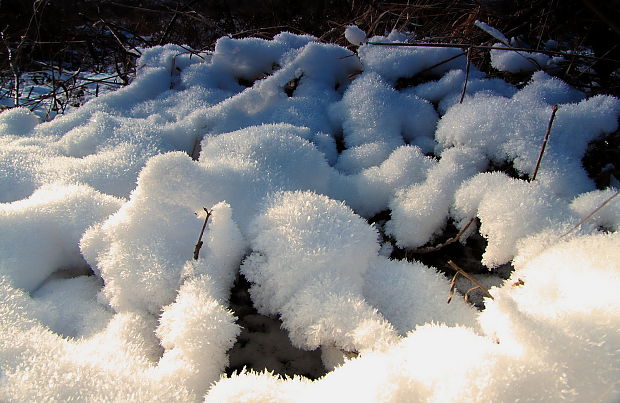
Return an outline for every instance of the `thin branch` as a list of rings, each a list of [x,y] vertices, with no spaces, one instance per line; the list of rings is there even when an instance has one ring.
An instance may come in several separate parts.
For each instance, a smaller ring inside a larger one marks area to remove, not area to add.
[[[410,249],[405,250],[414,254],[423,254],[435,252],[447,246],[460,240],[462,236],[469,228],[474,222],[476,217],[474,215],[462,230],[454,237],[449,239],[443,243],[433,246],[422,248]]]
[[[449,293],[447,301],[448,305],[450,303],[454,295],[456,288],[456,282],[459,275],[459,274],[458,270],[457,272],[453,277],[450,283],[451,286],[450,287]]]
[[[605,60],[617,63],[620,63],[620,60],[586,55],[556,51],[546,50],[537,50],[525,48],[511,47],[503,47],[487,45],[480,45],[460,43],[434,43],[423,42],[401,43],[366,42],[368,45],[381,46],[421,47],[458,48],[464,49],[469,48],[491,50],[499,50],[523,52],[530,52],[541,53],[556,56],[572,57],[595,60]]]
[[[468,83],[469,73],[470,73],[471,57],[471,53],[472,49],[470,46],[467,51],[467,63],[466,67],[465,80],[464,84],[460,98],[459,104],[462,104],[465,96]]]
[[[608,198],[585,217],[578,223],[573,227],[562,235],[560,238],[562,238],[566,236],[572,232],[579,227],[588,220],[595,214],[616,197],[620,194],[620,189],[613,194],[613,195]]]
[[[198,260],[200,250],[203,244],[202,238],[208,221],[212,214],[212,211],[210,211],[205,208],[203,208],[207,215],[206,216],[201,230],[197,244],[195,245],[194,254],[193,256],[194,260]]]
[[[5,37],[4,32],[0,32],[0,37],[6,48],[7,52],[7,57],[10,68],[13,76],[14,86],[14,106],[17,107],[19,106],[19,94],[20,84],[19,80],[20,78],[20,74],[15,64],[12,50],[8,42]]]
[[[448,260],[448,265],[459,274],[465,277],[469,280],[474,284],[477,286],[473,289],[478,288],[486,295],[492,299],[494,299],[493,297],[485,287],[472,276],[463,270],[455,264],[452,260]],[[453,282],[455,282],[456,275],[453,279]],[[467,292],[469,293],[472,289],[471,289]]]
[[[535,180],[546,148],[547,143],[549,139],[552,127],[558,107],[558,104],[552,106],[552,112],[547,128],[545,135],[538,157],[534,171],[532,176],[530,182]]]

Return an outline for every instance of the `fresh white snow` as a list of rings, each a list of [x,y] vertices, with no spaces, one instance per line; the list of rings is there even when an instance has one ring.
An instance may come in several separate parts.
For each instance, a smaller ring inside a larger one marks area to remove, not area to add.
[[[573,228],[618,189],[597,190],[580,163],[588,143],[618,129],[620,100],[610,96],[589,97],[539,70],[521,89],[472,69],[465,99],[459,104],[466,61],[460,49],[371,45],[404,41],[399,33],[369,39],[356,27],[347,27],[346,36],[358,52],[285,32],[270,40],[220,38],[213,51],[194,55],[175,45],[144,49],[135,82],[44,123],[24,107],[0,112],[0,401],[130,401],[287,402],[340,401],[379,402],[428,401],[617,401],[620,397],[620,236],[620,198],[615,199],[582,225]],[[286,378],[250,370],[226,377],[227,354],[241,331],[229,306],[231,286],[239,274],[251,282],[250,294],[258,312],[279,317],[294,346],[321,350],[327,375],[314,381],[302,377]],[[509,279],[492,288],[481,313],[457,296],[447,305],[450,283],[444,275],[421,263],[388,259],[393,246],[380,237],[384,231],[401,249],[432,244],[451,220],[461,229],[475,216],[481,221],[480,232],[488,241],[482,263],[491,269],[508,262],[516,268]],[[512,178],[501,172],[487,172],[490,164],[510,164],[521,174],[531,176],[554,104],[560,105],[536,181]],[[394,84],[457,55],[452,61],[430,69],[428,82],[397,91]],[[523,57],[500,50],[515,60],[496,54],[507,71],[519,70]],[[389,208],[392,217],[383,225],[369,225],[367,219]],[[207,213],[211,212],[197,261],[192,254]]]

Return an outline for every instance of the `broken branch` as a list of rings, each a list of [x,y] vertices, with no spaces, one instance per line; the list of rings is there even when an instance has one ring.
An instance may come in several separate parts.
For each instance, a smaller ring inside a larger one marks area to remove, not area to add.
[[[207,225],[207,223],[209,219],[212,214],[212,211],[207,210],[207,208],[203,208],[207,215],[206,216],[201,230],[197,244],[195,245],[194,254],[193,256],[194,260],[198,260],[200,250],[203,244],[202,238]]]

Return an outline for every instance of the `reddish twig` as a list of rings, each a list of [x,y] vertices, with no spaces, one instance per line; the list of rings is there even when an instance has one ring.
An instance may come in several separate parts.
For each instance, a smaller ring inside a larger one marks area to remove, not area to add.
[[[548,140],[550,136],[551,130],[555,117],[556,113],[558,109],[558,105],[553,105],[552,109],[552,113],[550,118],[542,145],[539,154],[533,174],[530,181],[534,181],[536,179],[537,173],[539,169],[542,158],[545,151]]]
[[[207,215],[206,216],[201,230],[197,244],[195,245],[194,254],[193,256],[194,260],[198,260],[200,250],[203,244],[202,238],[207,225],[207,223],[209,219],[212,214],[212,211],[210,211],[205,208],[203,208]]]

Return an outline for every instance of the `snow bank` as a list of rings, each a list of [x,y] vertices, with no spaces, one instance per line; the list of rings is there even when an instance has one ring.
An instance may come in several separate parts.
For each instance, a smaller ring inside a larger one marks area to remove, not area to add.
[[[464,102],[459,104],[464,78],[465,57],[460,49],[371,45],[408,40],[395,31],[386,37],[374,37],[353,51],[285,32],[271,40],[220,38],[214,51],[193,54],[174,44],[144,50],[134,83],[43,124],[24,108],[0,112],[0,400],[104,400],[237,401],[409,401],[508,401],[521,400],[616,401],[620,393],[613,383],[620,377],[618,289],[618,198],[579,226],[575,226],[617,190],[596,190],[580,163],[588,143],[618,129],[620,100],[609,96],[586,97],[561,81],[538,71],[522,90],[472,69]],[[279,379],[270,374],[247,371],[220,380],[240,329],[228,308],[231,286],[239,271],[252,283],[252,300],[260,312],[280,317],[293,344],[306,349],[319,348],[330,372],[321,380]],[[494,289],[481,314],[457,297],[445,304],[451,284],[433,268],[417,262],[393,261],[387,257],[395,247],[418,247],[433,241],[451,221],[461,229],[475,216],[488,243],[482,262],[490,267],[512,262],[513,277]],[[493,165],[510,164],[522,175],[531,176],[554,103],[559,108],[537,179],[531,182],[488,171]],[[394,84],[421,72],[431,81],[397,91]],[[210,214],[197,260],[192,257],[206,214]],[[364,218],[391,216],[371,227]],[[349,39],[361,44],[360,33],[349,28]]]
[[[379,247],[376,230],[342,204],[322,196],[307,192],[290,192],[277,195],[270,203],[264,214],[254,221],[251,246],[254,251],[244,262],[240,270],[253,285],[250,292],[260,313],[280,316],[293,344],[308,349],[332,345],[346,351],[364,351],[384,348],[397,340],[396,333],[405,334],[419,325],[429,322],[456,323],[474,325],[474,311],[460,300],[450,307],[444,302],[449,289],[448,281],[433,270],[418,263],[394,262],[378,255]]]
[[[0,248],[0,275],[6,276],[12,285],[30,292],[36,290],[53,272],[63,269],[70,272],[83,273],[86,263],[80,253],[78,245],[82,233],[95,222],[105,219],[120,207],[121,201],[110,196],[104,195],[86,186],[46,186],[39,189],[28,198],[11,203],[0,204],[0,222],[2,242]]]
[[[243,373],[216,383],[206,401],[232,402],[240,399],[303,402],[322,400],[353,400],[363,402],[442,401],[514,401],[526,398],[538,401],[613,401],[620,396],[620,391],[614,383],[620,374],[620,363],[614,350],[618,345],[619,306],[615,290],[618,286],[618,235],[590,235],[558,244],[540,255],[518,266],[512,278],[501,287],[492,290],[495,300],[487,302],[487,307],[479,317],[486,335],[478,335],[468,328],[431,325],[419,327],[385,351],[367,353],[346,363],[318,381],[310,383],[297,379],[283,381],[267,374]],[[512,285],[520,278],[524,285]]]

